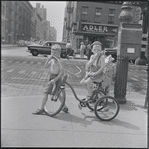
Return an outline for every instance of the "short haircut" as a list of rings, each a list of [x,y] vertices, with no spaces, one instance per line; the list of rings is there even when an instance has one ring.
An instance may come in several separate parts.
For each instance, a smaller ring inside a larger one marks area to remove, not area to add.
[[[61,46],[57,44],[53,44],[55,45],[52,45],[51,49],[54,50],[62,51],[61,50]]]
[[[102,49],[101,45],[93,45],[93,49],[102,50]]]

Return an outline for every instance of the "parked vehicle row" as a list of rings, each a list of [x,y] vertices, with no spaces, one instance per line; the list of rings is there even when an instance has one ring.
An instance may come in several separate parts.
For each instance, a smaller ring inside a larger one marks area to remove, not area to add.
[[[16,44],[21,47],[24,46],[26,46],[30,44],[30,41],[20,40],[16,43]]]

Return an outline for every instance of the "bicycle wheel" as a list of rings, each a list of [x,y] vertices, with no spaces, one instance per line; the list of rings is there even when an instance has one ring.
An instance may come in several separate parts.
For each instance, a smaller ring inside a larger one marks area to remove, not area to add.
[[[97,100],[106,95],[106,93],[104,91],[100,90],[93,92],[92,99],[92,101],[86,103],[86,106],[92,111],[94,111],[94,107]]]
[[[65,103],[66,98],[66,94],[64,89],[61,89],[60,88],[59,93],[56,100],[51,100],[51,98],[49,97],[45,107],[45,114],[47,114],[47,115],[52,117],[58,114],[62,109]]]
[[[94,112],[97,118],[98,118],[103,121],[109,121],[115,118],[117,115],[119,111],[119,104],[117,100],[113,97],[109,96],[104,96],[106,97],[101,97],[96,103],[94,108]]]

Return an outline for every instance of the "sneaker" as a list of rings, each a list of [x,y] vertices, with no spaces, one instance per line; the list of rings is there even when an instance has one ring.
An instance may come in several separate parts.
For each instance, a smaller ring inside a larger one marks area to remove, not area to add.
[[[45,112],[45,110],[43,109],[37,109],[36,111],[31,114],[36,114],[36,115],[40,114],[44,114]]]
[[[68,113],[68,108],[66,107],[65,106],[62,110],[63,112]]]

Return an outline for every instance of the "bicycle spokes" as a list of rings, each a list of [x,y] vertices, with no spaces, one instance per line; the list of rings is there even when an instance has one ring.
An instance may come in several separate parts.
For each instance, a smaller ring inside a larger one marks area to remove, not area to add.
[[[119,111],[119,105],[116,99],[110,96],[104,96],[106,97],[102,97],[99,101],[98,100],[95,106],[95,110],[94,111],[96,116],[101,120],[108,121],[113,119],[114,118],[115,118]]]
[[[65,95],[65,91],[64,90],[60,90],[59,94],[58,94],[57,98],[52,100],[50,97],[48,99],[45,107],[46,111],[45,113],[50,116],[54,116],[58,114],[61,110],[63,107],[65,103],[65,97],[66,99]]]

